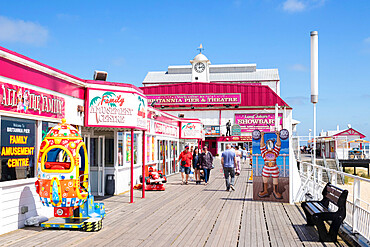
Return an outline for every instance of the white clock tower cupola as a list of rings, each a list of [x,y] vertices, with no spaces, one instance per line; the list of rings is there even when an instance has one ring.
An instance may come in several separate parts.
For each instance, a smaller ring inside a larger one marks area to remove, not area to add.
[[[189,62],[192,64],[192,82],[210,82],[209,73],[209,65],[211,64],[207,57],[203,54],[201,53],[203,49],[202,44],[201,44],[199,48],[200,52],[194,59]]]

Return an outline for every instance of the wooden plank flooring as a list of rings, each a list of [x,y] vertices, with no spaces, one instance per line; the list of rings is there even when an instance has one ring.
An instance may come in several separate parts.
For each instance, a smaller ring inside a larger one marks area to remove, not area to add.
[[[235,191],[231,192],[225,191],[225,182],[220,169],[219,159],[217,160],[216,167],[211,173],[211,181],[207,186],[191,183],[187,185],[180,185],[181,179],[179,174],[168,177],[169,182],[166,186],[166,191],[152,192],[146,192],[146,199],[140,199],[141,191],[135,191],[135,203],[129,205],[129,193],[118,196],[99,198],[106,206],[107,215],[103,222],[103,230],[93,233],[65,230],[44,230],[38,227],[24,228],[0,236],[0,246],[124,246],[282,246],[347,246],[340,238],[338,243],[319,243],[316,229],[312,227],[307,227],[302,209],[297,205],[256,201],[252,201],[252,181],[248,181],[251,169],[244,167],[240,176],[236,178]]]

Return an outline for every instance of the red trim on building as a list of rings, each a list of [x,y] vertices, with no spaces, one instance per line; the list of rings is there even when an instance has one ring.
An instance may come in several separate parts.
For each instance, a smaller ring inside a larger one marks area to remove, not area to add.
[[[47,89],[64,94],[79,98],[84,100],[84,87],[79,86],[64,80],[31,68],[4,58],[0,57],[0,75],[5,77],[32,85]]]
[[[36,60],[30,58],[23,55],[10,50],[0,46],[0,50],[1,50],[10,54],[18,57],[28,61],[44,67],[62,74],[72,78],[78,80],[82,82],[84,82],[84,80],[75,76],[72,75],[60,70],[42,63]]]
[[[113,82],[106,81],[88,80],[83,80],[87,83],[91,84],[105,85],[112,86],[125,87],[132,88],[136,90],[140,93],[143,94],[143,92],[140,88],[135,86],[135,85],[125,83]],[[144,97],[145,97],[145,95],[141,95]],[[94,85],[90,85],[92,86]],[[119,91],[118,89],[117,91]]]
[[[240,84],[216,83],[187,83],[164,85],[141,87],[145,95],[167,95],[190,94],[208,94],[213,93],[217,94],[224,93],[224,94],[231,93],[241,93],[241,104],[238,105],[241,107],[254,107],[258,106],[262,107],[279,105],[280,106],[285,106],[290,108],[288,104],[277,95],[270,87],[263,85],[256,85],[252,84],[248,85]],[[155,107],[161,107],[160,103],[156,103]],[[208,108],[213,110],[218,108],[213,108]],[[176,108],[176,105],[172,106]],[[234,104],[229,104],[232,106]],[[187,105],[191,106],[192,104]]]
[[[352,128],[351,128],[349,129],[348,129],[334,135],[332,136],[355,136],[359,135],[361,139],[362,138],[365,138],[366,136],[361,133],[357,131]]]

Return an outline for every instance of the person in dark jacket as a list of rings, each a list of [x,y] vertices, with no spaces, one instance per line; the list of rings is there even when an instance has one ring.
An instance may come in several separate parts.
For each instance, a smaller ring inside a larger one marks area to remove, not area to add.
[[[208,147],[206,146],[203,147],[203,151],[200,155],[199,161],[200,163],[200,169],[203,169],[204,173],[205,181],[205,185],[207,185],[209,180],[210,174],[211,169],[213,169],[213,158],[212,154],[208,151]]]
[[[193,153],[193,158],[192,162],[194,171],[195,180],[197,185],[200,184],[201,184],[200,177],[199,159],[199,151],[198,147],[195,147]]]

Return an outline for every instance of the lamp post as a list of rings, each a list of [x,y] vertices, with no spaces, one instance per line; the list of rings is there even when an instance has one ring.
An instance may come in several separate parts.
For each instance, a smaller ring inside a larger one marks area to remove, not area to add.
[[[310,34],[311,38],[311,103],[313,103],[313,123],[314,121],[313,136],[314,140],[313,145],[314,143],[313,152],[313,164],[316,164],[316,103],[318,103],[318,32],[313,30]]]

